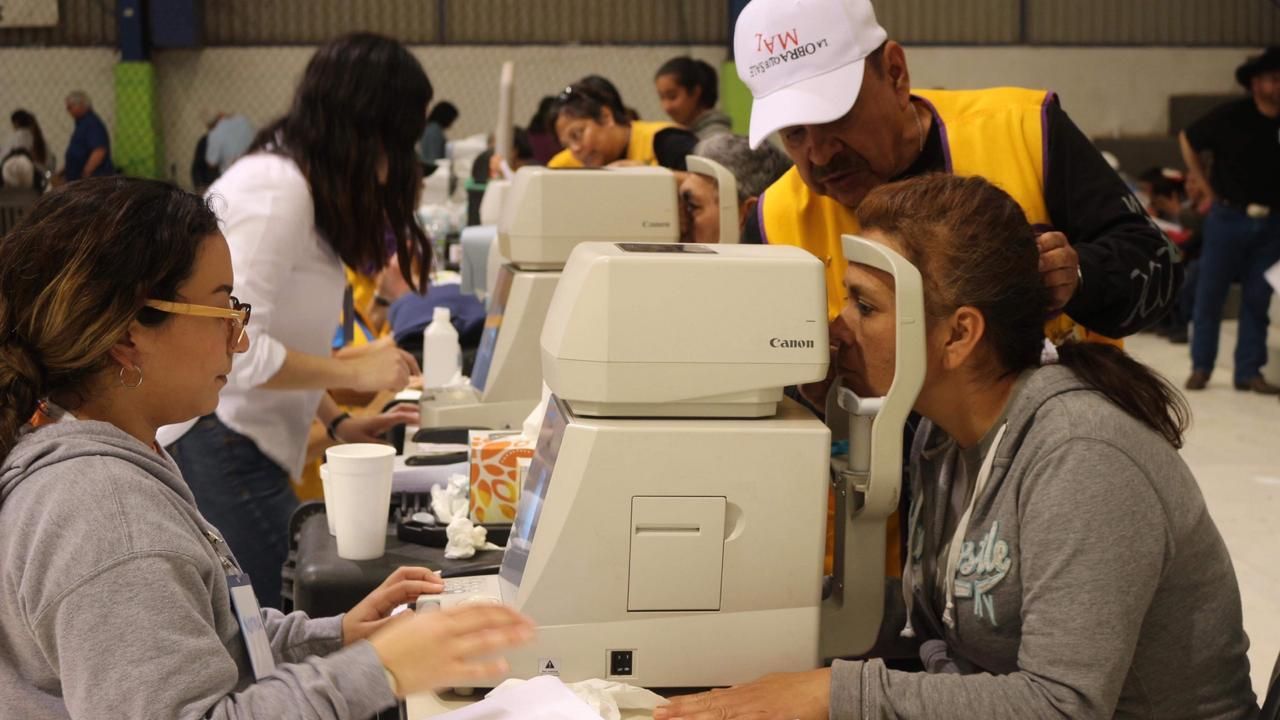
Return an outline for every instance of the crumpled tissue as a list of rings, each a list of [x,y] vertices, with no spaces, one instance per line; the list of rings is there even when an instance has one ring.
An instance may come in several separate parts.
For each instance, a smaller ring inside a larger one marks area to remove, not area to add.
[[[624,711],[647,711],[650,715],[654,709],[667,701],[663,697],[651,691],[622,683],[600,679],[591,679],[564,685],[577,697],[588,705],[604,720],[620,720]],[[491,694],[518,686],[529,681],[514,679],[510,679],[497,686]]]
[[[446,526],[456,518],[468,516],[469,479],[466,475],[456,474],[450,476],[446,485],[431,487],[431,498],[432,510],[438,522]]]
[[[486,541],[487,529],[481,526],[474,525],[466,515],[464,507],[463,516],[456,518],[449,523],[446,529],[447,542],[444,555],[448,559],[465,559],[473,557],[478,550],[498,550],[504,548]]]

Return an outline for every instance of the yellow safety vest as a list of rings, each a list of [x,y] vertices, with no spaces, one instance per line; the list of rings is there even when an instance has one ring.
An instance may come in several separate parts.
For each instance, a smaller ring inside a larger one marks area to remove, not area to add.
[[[673,123],[661,122],[631,121],[630,126],[630,135],[625,159],[637,162],[644,165],[654,166],[659,164],[654,148],[654,138],[659,131],[672,127],[677,127]],[[551,158],[546,165],[550,168],[580,168],[584,167],[572,154],[568,149],[564,149]]]
[[[1047,91],[1016,88],[995,88],[975,91],[917,91],[914,96],[928,104],[937,124],[941,127],[948,172],[964,176],[982,176],[1011,195],[1018,202],[1032,225],[1051,224],[1044,198],[1046,142],[1043,114],[1054,96]],[[798,245],[825,262],[829,317],[834,319],[844,306],[843,276],[845,265],[840,236],[859,232],[859,222],[853,211],[831,198],[813,193],[794,167],[762,194],[760,201],[766,243]],[[1063,314],[1045,323],[1046,336],[1058,343],[1069,337],[1119,344],[1115,341],[1088,331]]]

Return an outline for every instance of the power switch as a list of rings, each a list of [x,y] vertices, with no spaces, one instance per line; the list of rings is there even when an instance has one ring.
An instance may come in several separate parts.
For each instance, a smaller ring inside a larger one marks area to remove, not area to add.
[[[609,677],[628,677],[633,676],[634,650],[609,650]]]

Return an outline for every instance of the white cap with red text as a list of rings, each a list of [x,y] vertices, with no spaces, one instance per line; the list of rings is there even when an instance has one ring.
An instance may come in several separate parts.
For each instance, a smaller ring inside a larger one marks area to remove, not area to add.
[[[738,74],[751,91],[754,99],[751,112],[749,136],[751,148],[758,147],[768,135],[786,126],[829,123],[848,113],[856,100],[862,83],[865,58],[887,41],[887,32],[878,24],[870,0],[753,0],[744,8],[735,25],[734,50]]]

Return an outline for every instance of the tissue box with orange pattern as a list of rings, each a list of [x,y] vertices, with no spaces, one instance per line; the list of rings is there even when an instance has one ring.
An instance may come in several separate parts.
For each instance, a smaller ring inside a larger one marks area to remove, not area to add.
[[[469,432],[470,450],[469,516],[474,523],[499,524],[508,524],[514,521],[520,490],[517,467],[519,458],[531,458],[534,453],[534,443],[523,439],[519,434],[511,431],[474,431]]]

